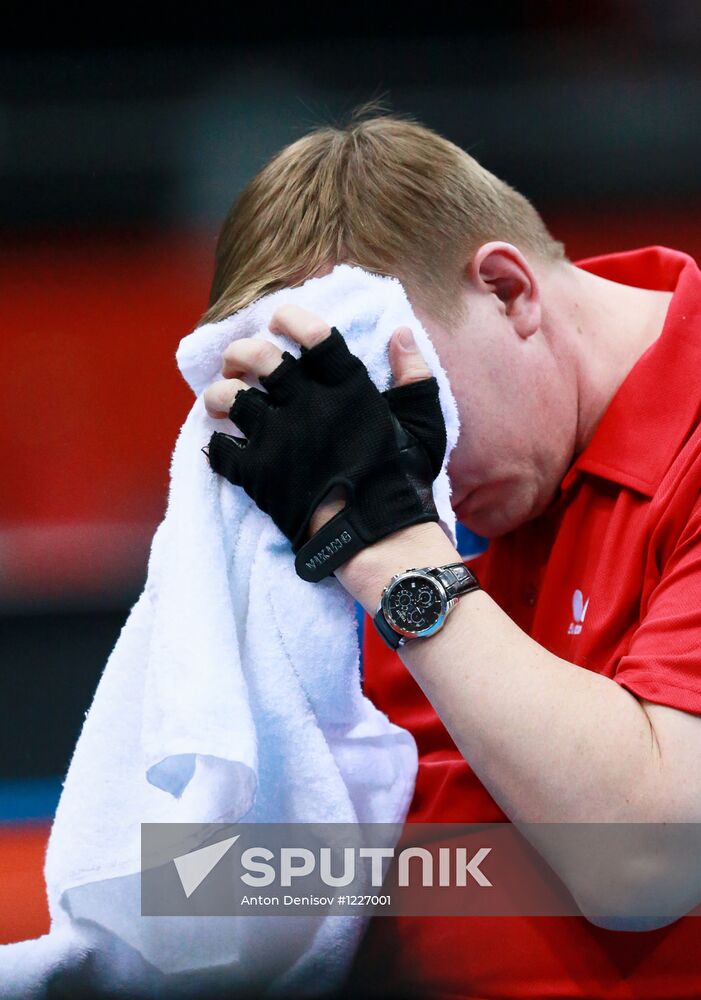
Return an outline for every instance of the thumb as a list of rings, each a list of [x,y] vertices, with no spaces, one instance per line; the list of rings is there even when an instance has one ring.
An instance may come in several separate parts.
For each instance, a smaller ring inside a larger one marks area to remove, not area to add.
[[[407,327],[401,327],[393,332],[389,347],[389,356],[390,364],[394,378],[394,385],[398,386],[431,377],[431,372],[416,343],[412,331]]]

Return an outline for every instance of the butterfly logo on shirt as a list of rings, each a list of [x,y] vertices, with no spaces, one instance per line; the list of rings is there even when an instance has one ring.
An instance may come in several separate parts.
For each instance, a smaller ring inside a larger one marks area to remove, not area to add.
[[[573,619],[570,623],[568,629],[568,634],[573,635],[577,635],[581,633],[590,598],[585,601],[581,589],[575,589],[572,598],[572,615]]]

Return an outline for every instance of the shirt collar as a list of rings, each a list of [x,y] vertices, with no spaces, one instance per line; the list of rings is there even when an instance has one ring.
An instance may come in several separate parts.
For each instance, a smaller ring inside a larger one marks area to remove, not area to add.
[[[652,497],[691,429],[701,417],[701,393],[698,388],[701,368],[701,273],[693,257],[658,245],[637,250],[590,258],[576,262],[576,266],[605,278],[634,286],[673,292],[662,331],[634,365],[616,392],[588,443],[569,468],[560,485],[561,494],[569,489],[581,473],[590,473]]]

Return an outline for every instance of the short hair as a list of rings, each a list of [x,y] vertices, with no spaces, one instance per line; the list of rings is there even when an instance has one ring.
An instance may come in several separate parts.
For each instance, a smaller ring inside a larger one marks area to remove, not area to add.
[[[399,279],[415,302],[449,327],[465,287],[465,265],[480,245],[491,240],[506,240],[546,261],[567,260],[563,244],[553,239],[536,209],[523,195],[484,168],[464,150],[408,115],[387,113],[371,100],[353,111],[346,125],[320,125],[276,154],[245,186],[228,212],[219,235],[209,305],[199,324],[223,319],[266,293],[302,283],[324,265],[344,262]]]

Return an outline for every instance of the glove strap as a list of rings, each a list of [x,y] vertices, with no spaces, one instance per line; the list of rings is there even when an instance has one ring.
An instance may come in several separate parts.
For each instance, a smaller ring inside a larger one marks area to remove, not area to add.
[[[298,575],[304,580],[311,582],[318,582],[334,572],[333,571],[366,546],[348,519],[343,508],[324,524],[298,551],[295,558],[295,568]]]

